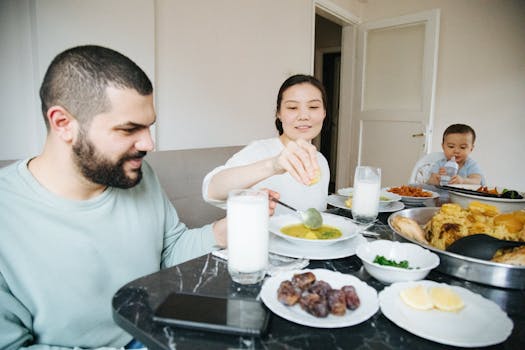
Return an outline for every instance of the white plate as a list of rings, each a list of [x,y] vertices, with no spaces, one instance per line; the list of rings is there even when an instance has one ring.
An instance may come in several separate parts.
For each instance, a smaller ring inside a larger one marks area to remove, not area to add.
[[[389,199],[386,199],[380,200],[380,204],[384,205],[390,203],[395,202],[401,200],[401,196],[398,195],[387,191],[387,188],[382,188],[381,191],[380,196],[388,198]],[[342,188],[337,191],[337,195],[338,194],[342,196],[351,197],[353,194],[353,190],[352,186],[347,188]]]
[[[513,326],[511,319],[501,309],[498,305],[491,301],[462,287],[453,286],[430,281],[424,280],[422,281],[394,283],[379,293],[379,300],[382,313],[398,326],[420,337],[440,343],[448,345],[466,347],[479,347],[502,343],[511,333]],[[447,312],[434,309],[424,311],[415,309],[405,304],[399,296],[401,290],[417,285],[421,284],[427,287],[446,286],[455,291],[463,300],[465,307],[457,312]]]
[[[327,203],[335,207],[348,210],[352,210],[346,206],[345,203],[346,198],[340,195],[331,194],[327,198]],[[379,209],[379,213],[386,212],[393,212],[404,209],[404,204],[399,201],[394,201],[387,204],[380,204]]]
[[[358,232],[358,225],[347,219],[341,216],[327,213],[321,213],[323,220],[323,225],[326,225],[338,228],[343,233],[341,237],[334,239],[307,239],[290,236],[281,232],[281,228],[288,225],[301,224],[302,222],[297,214],[289,214],[272,216],[269,221],[269,231],[289,241],[298,245],[318,248],[319,247],[338,243],[356,236]]]
[[[357,247],[367,241],[362,235],[358,234],[354,238],[330,245],[316,247],[300,246],[283,239],[273,234],[270,234],[269,247],[269,252],[293,258],[303,258],[313,260],[322,260],[337,259],[355,255]]]
[[[321,328],[337,328],[346,327],[358,324],[365,321],[375,314],[378,310],[378,299],[376,290],[354,276],[324,269],[318,269],[310,270],[303,270],[287,271],[267,279],[263,284],[260,295],[262,300],[269,309],[276,314],[290,321],[307,326]],[[285,280],[290,280],[294,274],[307,272],[310,271],[315,274],[317,280],[323,280],[328,283],[334,288],[338,289],[346,285],[353,285],[360,300],[360,306],[355,310],[347,310],[345,315],[339,316],[330,314],[325,318],[316,317],[301,309],[300,305],[287,306],[278,301],[277,296],[277,291],[281,282]]]

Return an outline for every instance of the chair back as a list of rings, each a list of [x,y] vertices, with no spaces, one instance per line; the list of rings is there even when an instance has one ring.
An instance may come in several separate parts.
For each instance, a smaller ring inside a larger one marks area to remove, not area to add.
[[[431,174],[430,172],[433,164],[444,157],[444,153],[441,151],[439,152],[433,152],[425,155],[418,160],[415,165],[413,169],[409,180],[409,184],[423,184],[427,182]]]

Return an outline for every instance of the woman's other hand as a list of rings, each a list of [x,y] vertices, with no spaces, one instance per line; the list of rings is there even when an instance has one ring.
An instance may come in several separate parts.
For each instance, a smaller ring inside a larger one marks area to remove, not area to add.
[[[269,216],[273,216],[277,203],[273,200],[272,199],[278,200],[280,199],[280,195],[278,192],[265,188],[260,189],[263,190],[267,192],[268,193],[269,205]]]

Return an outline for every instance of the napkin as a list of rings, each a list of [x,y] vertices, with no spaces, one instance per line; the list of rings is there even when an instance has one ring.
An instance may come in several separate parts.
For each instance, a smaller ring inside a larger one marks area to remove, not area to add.
[[[300,270],[309,265],[309,260],[300,258],[292,258],[272,253],[269,253],[269,264],[267,274],[271,276],[283,271],[294,270]],[[220,249],[212,252],[212,255],[228,261],[228,249]]]

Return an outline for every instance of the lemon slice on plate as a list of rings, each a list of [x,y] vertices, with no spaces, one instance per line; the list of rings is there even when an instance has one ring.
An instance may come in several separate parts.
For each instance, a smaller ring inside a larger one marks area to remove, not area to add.
[[[417,285],[417,286],[405,289],[400,292],[400,296],[403,301],[408,305],[416,309],[423,310],[428,310],[433,308],[434,304],[430,295],[427,290],[427,288],[422,285]]]
[[[430,296],[435,307],[438,309],[445,311],[457,311],[463,308],[464,304],[462,300],[459,295],[455,293],[452,289],[443,287],[435,287],[430,289]]]

